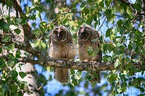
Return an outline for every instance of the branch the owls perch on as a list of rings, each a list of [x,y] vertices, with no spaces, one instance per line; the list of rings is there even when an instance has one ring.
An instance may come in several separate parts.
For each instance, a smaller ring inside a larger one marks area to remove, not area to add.
[[[102,63],[98,62],[95,62],[93,67],[93,62],[89,63],[83,62],[73,62],[71,61],[57,60],[54,59],[49,57],[44,58],[48,60],[39,61],[41,60],[33,60],[29,58],[25,57],[24,58],[20,58],[19,61],[19,62],[28,63],[34,64],[38,64],[42,66],[47,66],[59,68],[66,68],[79,70],[86,71],[91,69],[91,71],[94,67],[94,70],[104,71],[107,70],[118,70],[119,65],[116,69],[114,66],[114,65],[113,61],[112,63],[106,62],[100,62]],[[141,67],[141,63],[137,63],[133,62],[132,65],[132,67],[137,68],[141,70],[143,70],[142,65]],[[127,69],[126,66],[128,63],[125,63],[122,67],[123,69]],[[0,57],[1,58],[10,59],[6,56],[1,56],[3,57]]]
[[[104,71],[107,70],[118,70],[119,65],[116,69],[114,66],[114,63],[112,62],[108,63],[110,62],[103,62],[99,63],[101,62],[95,62],[93,65],[93,62],[89,63],[85,62],[74,62],[70,61],[58,60],[52,59],[54,58],[47,57],[47,60],[41,61],[37,60],[33,60],[29,58],[22,58],[24,59],[19,61],[22,62],[26,62],[34,64],[38,64],[42,66],[47,66],[59,68],[67,68],[74,69],[78,70],[87,71],[91,69],[91,71],[94,67],[94,70]],[[142,63],[137,63],[133,62],[132,65],[134,68],[139,68],[137,69],[143,70],[141,64]],[[122,65],[123,69],[127,69],[126,66],[128,63],[124,63],[124,65]]]

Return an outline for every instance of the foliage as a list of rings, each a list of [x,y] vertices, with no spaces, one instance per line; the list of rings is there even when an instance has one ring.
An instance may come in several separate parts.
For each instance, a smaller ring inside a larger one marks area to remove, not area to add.
[[[13,42],[21,43],[16,39],[22,32],[19,26],[23,26],[24,31],[24,25],[30,22],[31,24],[31,29],[32,29],[28,35],[27,34],[28,31],[24,33],[24,43],[28,44],[27,39],[29,41],[31,46],[35,49],[41,50],[46,56],[48,55],[49,39],[49,33],[55,26],[59,25],[63,25],[67,27],[72,33],[74,39],[77,44],[77,38],[76,33],[79,27],[80,26],[85,23],[89,25],[98,30],[103,38],[102,43],[103,43],[101,48],[103,51],[103,62],[114,62],[114,67],[118,69],[118,70],[103,71],[102,74],[103,78],[107,78],[108,83],[103,84],[100,88],[96,83],[92,83],[90,89],[90,83],[87,81],[92,78],[88,71],[87,73],[70,69],[71,78],[71,82],[67,86],[71,89],[67,91],[62,89],[57,95],[58,96],[64,94],[67,96],[70,94],[74,94],[73,96],[80,94],[88,96],[91,94],[102,94],[101,90],[105,92],[109,95],[123,94],[124,95],[128,88],[133,86],[139,90],[142,95],[143,95],[145,91],[144,85],[145,77],[137,77],[136,74],[139,73],[144,76],[145,62],[145,33],[144,26],[145,22],[142,14],[145,7],[141,7],[143,3],[141,0],[136,0],[134,4],[129,0],[70,0],[46,0],[43,2],[40,0],[31,0],[26,3],[22,0],[23,4],[20,8],[15,8],[13,4],[15,0],[9,0],[6,3],[5,0],[0,0],[1,6],[2,8],[7,7],[8,11],[8,14],[2,15],[0,17],[0,42],[0,72],[1,70],[0,79],[0,95],[4,96],[7,94],[8,96],[15,95],[22,95],[26,92],[28,92],[28,86],[26,86],[26,82],[20,81],[17,79],[19,74],[20,78],[24,78],[28,75],[22,71],[18,73],[15,67],[18,62],[21,70],[21,66],[25,63],[20,63],[20,59],[23,53],[20,51],[24,48],[19,48],[15,51],[16,46]],[[38,79],[38,86],[41,87],[46,86],[47,82],[45,78],[42,74],[39,74]],[[28,52],[30,51],[26,49],[24,55],[31,58],[35,59],[37,57],[39,61],[42,59]],[[131,62],[140,62],[142,66],[142,70],[133,67]],[[15,16],[11,16],[10,12],[13,11],[8,8],[12,8],[12,5],[16,11]],[[44,71],[52,71],[52,68],[48,67],[43,67]],[[95,56],[90,47],[88,50],[89,55]],[[76,87],[82,88],[86,91],[78,91]],[[11,25],[18,27],[12,30]],[[39,92],[45,94],[42,88]],[[107,90],[107,86],[111,86],[111,88]],[[23,9],[23,14],[19,12]],[[53,80],[50,76],[49,81]],[[17,12],[21,15],[19,17]],[[39,23],[35,22],[39,20]],[[78,59],[75,60],[78,62]],[[1,10],[0,14],[2,14]],[[29,21],[33,20],[33,22]],[[127,52],[125,51],[127,48]],[[83,86],[81,85],[83,82]]]

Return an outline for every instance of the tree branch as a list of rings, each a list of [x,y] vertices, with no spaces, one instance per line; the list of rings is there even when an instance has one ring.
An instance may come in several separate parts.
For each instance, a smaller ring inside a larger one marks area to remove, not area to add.
[[[112,70],[118,70],[120,66],[121,66],[121,68],[125,70],[126,69],[131,69],[131,67],[137,68],[141,70],[143,70],[141,64],[142,63],[138,63],[132,62],[132,66],[129,67],[129,68],[125,66],[129,64],[128,63],[124,63],[124,65],[120,65],[119,66],[115,68],[114,65],[114,64],[112,61],[111,63],[107,62],[89,62],[91,63],[87,62],[74,62],[70,61],[58,60],[52,59],[54,58],[47,57],[47,60],[41,61],[37,60],[33,60],[29,58],[25,57],[22,58],[18,58],[19,62],[28,63],[34,64],[38,64],[42,66],[47,66],[59,68],[66,68],[79,70],[84,71],[92,70],[96,71],[95,70],[99,71]],[[8,60],[10,59],[6,56],[1,56],[1,58],[6,58],[4,59]]]
[[[32,48],[31,44],[30,46],[29,46],[23,43],[14,42],[12,41],[13,39],[9,39],[9,41],[7,42],[3,42],[2,39],[2,35],[0,35],[0,43],[2,44],[11,45],[9,44],[13,44],[16,46],[14,47],[22,50],[25,50],[26,51],[34,56],[38,57],[39,58],[42,54],[40,50]],[[8,34],[11,35],[11,38],[14,37],[15,38],[12,34]]]
[[[33,60],[29,58],[25,58],[27,57],[23,58],[20,58],[22,59],[18,61],[21,62],[34,64],[38,64],[42,66],[47,66],[59,68],[66,68],[80,70],[85,71],[92,70],[96,71],[95,70],[99,71],[97,70],[101,71],[110,70],[118,70],[120,67],[121,66],[121,67],[123,70],[127,69],[131,69],[131,67],[137,68],[138,69],[143,70],[141,64],[142,63],[138,63],[132,62],[132,66],[129,67],[129,68],[125,66],[128,65],[128,62],[124,63],[124,65],[123,65],[119,65],[119,66],[115,68],[114,66],[114,62],[108,63],[110,62],[100,62],[102,63],[98,62],[89,62],[91,63],[87,62],[74,62],[70,61],[58,60],[52,59],[54,58],[47,57],[47,60],[41,61],[37,60]]]
[[[136,10],[134,9],[136,8],[133,8],[131,3],[125,0],[118,0],[116,1],[120,1],[124,3],[129,6],[132,11],[136,14],[137,20],[139,16],[139,20],[142,20],[142,14]]]

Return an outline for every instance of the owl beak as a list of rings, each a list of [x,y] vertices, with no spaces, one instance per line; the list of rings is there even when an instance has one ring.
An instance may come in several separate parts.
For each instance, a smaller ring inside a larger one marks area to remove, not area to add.
[[[58,40],[61,40],[60,35],[61,34],[56,35],[58,36]]]
[[[59,39],[60,34],[56,35],[58,36]]]

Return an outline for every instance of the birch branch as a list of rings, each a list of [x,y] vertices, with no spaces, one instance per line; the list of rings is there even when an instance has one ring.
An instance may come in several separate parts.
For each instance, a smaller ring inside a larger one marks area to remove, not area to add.
[[[118,70],[119,67],[122,67],[124,69],[128,69],[128,68],[125,66],[130,63],[127,62],[123,64],[125,65],[119,65],[119,66],[115,68],[114,66],[114,62],[75,62],[71,61],[57,60],[54,59],[49,57],[48,60],[41,61],[37,60],[33,60],[29,58],[25,58],[25,60],[21,60],[21,62],[28,62],[34,64],[38,64],[42,66],[47,66],[59,68],[66,68],[80,70],[85,71],[92,70],[96,71],[95,70],[103,71],[108,70]],[[132,62],[132,64],[131,62],[132,66],[130,66],[129,70],[131,67],[137,68],[141,70],[143,70],[141,64],[141,63]]]

